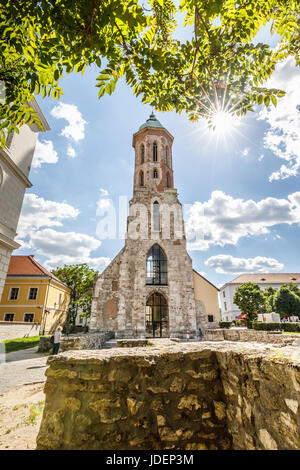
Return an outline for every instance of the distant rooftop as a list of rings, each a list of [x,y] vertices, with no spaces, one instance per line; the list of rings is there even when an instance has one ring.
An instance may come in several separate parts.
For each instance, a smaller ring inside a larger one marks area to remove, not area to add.
[[[300,273],[251,273],[247,274],[242,274],[235,278],[231,281],[227,282],[222,288],[230,284],[242,284],[248,282],[259,284],[268,284],[266,285],[275,284],[280,284],[293,282],[294,283],[300,283]]]
[[[140,126],[139,130],[141,130],[147,127],[164,128],[161,123],[160,123],[156,117],[153,112],[152,112],[150,116],[145,123]]]
[[[11,256],[7,274],[9,276],[45,276],[50,277],[63,284],[65,284],[55,276],[49,271],[42,266],[34,259],[34,255],[22,256],[15,256]]]

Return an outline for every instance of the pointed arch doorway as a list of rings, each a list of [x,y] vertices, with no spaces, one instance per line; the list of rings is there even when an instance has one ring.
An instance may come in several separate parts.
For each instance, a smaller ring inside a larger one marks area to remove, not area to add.
[[[167,301],[163,295],[155,291],[148,299],[146,303],[146,333],[147,337],[168,337],[168,306]]]

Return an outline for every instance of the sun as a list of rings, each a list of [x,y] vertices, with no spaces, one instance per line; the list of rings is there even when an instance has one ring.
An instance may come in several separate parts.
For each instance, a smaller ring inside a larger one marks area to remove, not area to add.
[[[240,119],[236,116],[228,112],[221,110],[214,113],[211,119],[212,129],[214,133],[221,136],[225,136],[233,132],[235,129],[239,124]]]

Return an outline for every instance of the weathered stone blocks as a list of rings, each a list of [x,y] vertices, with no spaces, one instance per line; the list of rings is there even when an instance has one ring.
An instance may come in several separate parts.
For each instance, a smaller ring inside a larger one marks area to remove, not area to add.
[[[188,450],[217,449],[300,449],[300,393],[300,353],[293,348],[281,348],[243,343],[198,343],[166,345],[143,348],[120,348],[98,351],[70,351],[48,359],[47,381],[45,387],[46,405],[37,443],[38,449],[152,449],[184,449]]]

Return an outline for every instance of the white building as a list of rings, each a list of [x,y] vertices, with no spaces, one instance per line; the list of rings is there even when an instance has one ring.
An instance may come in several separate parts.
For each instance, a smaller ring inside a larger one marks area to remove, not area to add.
[[[16,231],[22,206],[25,190],[32,186],[28,178],[38,135],[41,130],[37,125],[29,126],[24,124],[20,129],[19,134],[13,132],[8,137],[7,144],[5,148],[0,147],[0,300],[12,251],[20,247],[14,240],[16,236]],[[43,131],[51,130],[36,101],[35,100],[29,104],[36,112],[43,126]]]
[[[241,313],[238,307],[233,303],[233,298],[236,291],[241,285],[247,282],[251,282],[259,285],[262,291],[263,290],[270,286],[278,290],[283,284],[290,283],[295,283],[300,289],[300,273],[267,273],[265,274],[243,274],[223,285],[220,289],[221,313],[223,321],[232,321]]]

